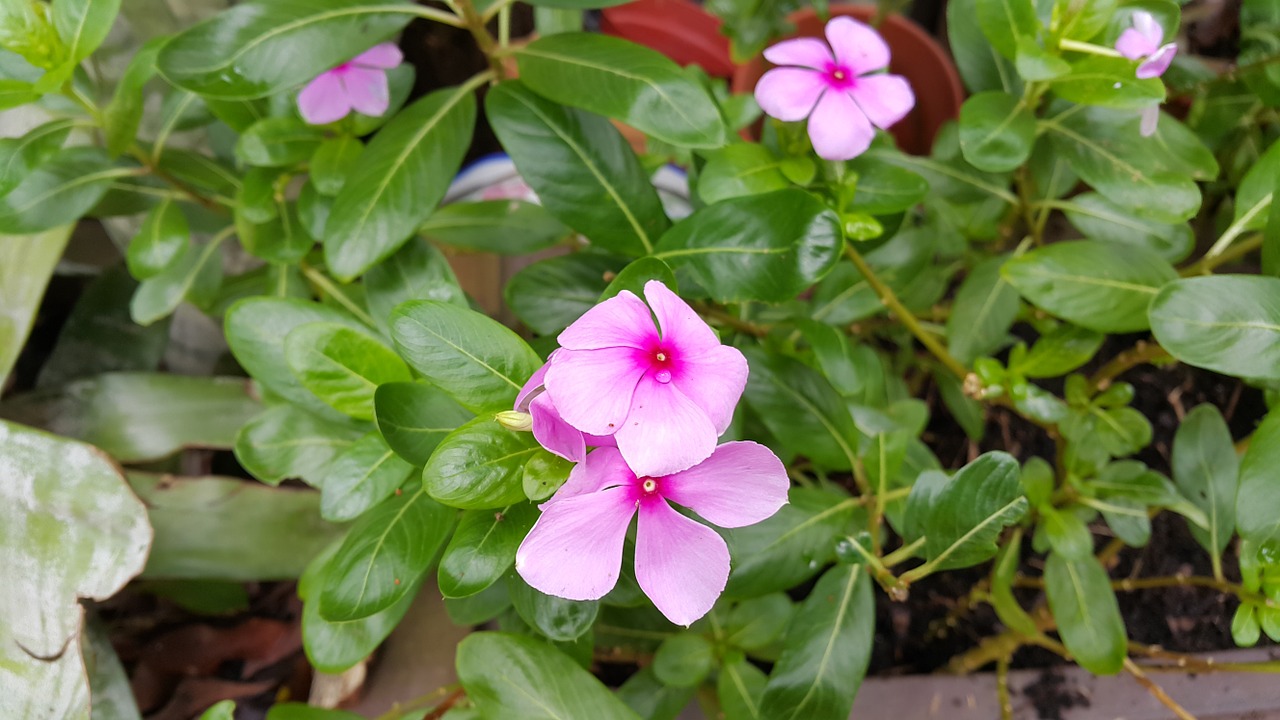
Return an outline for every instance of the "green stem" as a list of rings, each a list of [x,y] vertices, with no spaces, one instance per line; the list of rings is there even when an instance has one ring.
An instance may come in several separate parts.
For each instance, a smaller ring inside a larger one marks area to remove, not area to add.
[[[882,561],[860,544],[855,537],[845,537],[846,542],[860,555],[866,564],[868,572],[894,601],[904,601],[907,597],[907,586],[885,566]]]
[[[927,540],[924,536],[911,543],[905,545],[886,555],[882,559],[882,563],[887,567],[891,568],[913,557],[916,551],[923,547]]]
[[[486,26],[486,19],[477,12],[471,0],[454,0],[465,27],[472,35],[478,47],[488,60],[491,69],[495,77],[500,80],[506,79],[506,72],[499,55],[500,46],[488,30]]]
[[[363,322],[372,327],[377,327],[377,324],[371,316],[345,293],[326,275],[315,268],[304,263],[300,266],[305,277],[322,292],[328,295]]]
[[[462,28],[466,27],[464,21],[456,15],[433,8],[421,5],[411,5],[407,7],[407,11],[422,18],[457,28]]]
[[[1194,264],[1179,272],[1184,277],[1208,274],[1221,265],[1234,261],[1262,247],[1265,241],[1263,234],[1258,233],[1232,245],[1217,255],[1211,258],[1206,255]]]
[[[1208,262],[1223,254],[1239,235],[1243,234],[1247,229],[1249,224],[1261,213],[1269,208],[1271,204],[1273,193],[1267,193],[1260,201],[1250,208],[1229,226],[1215,243],[1205,254],[1201,262]]]
[[[1120,53],[1112,48],[1096,45],[1091,43],[1067,39],[1062,39],[1059,43],[1060,49],[1108,57],[1125,57]]]

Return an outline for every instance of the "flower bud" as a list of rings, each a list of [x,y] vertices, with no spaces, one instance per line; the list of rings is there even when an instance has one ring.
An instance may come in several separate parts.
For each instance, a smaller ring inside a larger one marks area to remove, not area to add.
[[[528,413],[513,411],[504,411],[496,414],[494,419],[506,429],[519,432],[528,432],[532,430],[532,416]]]

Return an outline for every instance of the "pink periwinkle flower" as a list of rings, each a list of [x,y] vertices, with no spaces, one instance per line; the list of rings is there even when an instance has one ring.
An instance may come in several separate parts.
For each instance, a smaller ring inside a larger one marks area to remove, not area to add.
[[[709,611],[725,587],[731,565],[727,544],[713,529],[674,510],[672,502],[696,512],[705,521],[724,528],[744,527],[768,518],[787,502],[788,479],[781,461],[765,446],[743,441],[721,444],[706,460],[691,468],[664,476],[637,476],[617,449],[607,447],[594,450],[571,473],[569,479],[542,508],[541,515],[517,551],[515,567],[526,583],[546,594],[574,600],[600,599],[615,586],[621,569],[624,543],[633,515],[639,515],[635,538],[635,571],[638,584],[664,616],[677,625],[688,626]]]
[[[369,116],[380,116],[387,111],[389,103],[389,89],[386,71],[399,65],[403,58],[401,51],[394,43],[382,43],[368,50],[349,61],[322,73],[308,83],[297,98],[300,113],[307,123],[315,125],[325,124],[339,120],[354,110]]]
[[[722,345],[710,327],[687,304],[659,281],[649,281],[643,290],[649,305],[628,290],[593,307],[558,336],[560,347],[549,362],[542,379],[547,397],[559,417],[571,427],[590,436],[610,436],[630,467],[643,476],[664,476],[693,466],[710,456],[720,435],[727,429],[749,374],[746,359],[737,349]],[[537,433],[538,400],[530,402]]]
[[[809,117],[808,133],[817,154],[827,160],[846,160],[858,156],[868,148],[875,134],[875,127],[886,129],[902,119],[915,105],[914,95],[905,77],[886,74],[869,74],[887,67],[890,57],[889,47],[873,28],[849,17],[841,16],[831,20],[824,28],[828,44],[814,38],[798,38],[781,42],[765,50],[764,57],[778,67],[766,72],[755,88],[755,99],[766,114],[784,121],[797,121]]]
[[[1175,42],[1162,45],[1164,30],[1150,13],[1143,11],[1135,11],[1132,16],[1132,26],[1124,31],[1117,40],[1115,47],[1120,54],[1129,59],[1141,61],[1136,71],[1136,76],[1140,79],[1158,78],[1168,69],[1177,50]]]
[[[568,424],[561,416],[545,389],[545,375],[555,357],[560,351],[553,352],[549,361],[538,369],[518,393],[514,407],[515,411],[529,414],[532,433],[537,441],[547,450],[571,462],[580,463],[585,459],[588,446],[616,446],[612,437],[588,435]]]

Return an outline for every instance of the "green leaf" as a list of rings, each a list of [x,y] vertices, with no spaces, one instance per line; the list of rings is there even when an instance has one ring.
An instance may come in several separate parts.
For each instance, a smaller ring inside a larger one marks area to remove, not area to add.
[[[81,637],[80,646],[89,683],[89,694],[92,700],[90,719],[109,720],[141,720],[141,716],[124,668],[111,643],[107,631],[101,623],[90,620],[87,625],[85,634]]]
[[[874,598],[871,579],[859,565],[837,565],[824,574],[796,614],[787,632],[783,651],[771,674],[761,701],[760,714],[762,718],[821,720],[843,720],[848,717],[856,694],[869,665],[875,629]]]
[[[715,148],[725,143],[727,133],[724,121],[715,102],[703,86],[684,73],[676,63],[655,51],[615,37],[584,33],[564,33],[538,39],[517,52],[521,81],[534,91],[548,99],[619,120],[659,140],[682,147]]]
[[[75,226],[70,224],[37,234],[18,236],[0,236],[0,307],[5,307],[5,314],[0,319],[0,387],[5,387],[5,382],[19,355],[35,320],[47,285]]]
[[[356,165],[365,147],[358,138],[348,135],[343,135],[322,142],[311,158],[309,169],[311,180],[320,193],[330,196],[338,194]]]
[[[1241,461],[1236,506],[1236,521],[1239,534],[1244,539],[1260,546],[1265,543],[1280,537],[1280,522],[1275,509],[1280,506],[1280,484],[1275,483],[1274,470],[1280,460],[1280,413],[1271,412],[1254,432],[1249,445]]]
[[[856,450],[860,435],[846,405],[824,377],[796,360],[778,355],[769,355],[756,347],[743,348],[751,370],[744,396],[747,402],[765,425],[784,447],[804,455],[823,466],[839,470],[850,470],[858,460]]]
[[[0,233],[15,234],[28,234],[41,232],[78,220],[101,199],[112,179],[135,173],[132,169],[112,167],[104,152],[94,147],[77,146],[58,151],[40,163],[15,187],[0,198]]]
[[[237,221],[243,223],[264,224],[276,218],[280,212],[276,196],[276,182],[286,177],[278,169],[254,167],[247,170],[244,175],[242,184],[237,194],[235,212]]]
[[[1018,38],[1015,66],[1019,75],[1026,81],[1044,81],[1057,79],[1071,72],[1073,67],[1058,55],[1046,49],[1035,39],[1028,37]]]
[[[1280,142],[1274,142],[1255,161],[1241,180],[1235,198],[1234,221],[1243,222],[1244,229],[1262,229],[1267,221],[1266,210],[1273,206],[1272,200],[1276,189],[1276,178],[1280,171]],[[0,174],[0,189],[3,188],[2,179],[4,175]]]
[[[617,697],[645,720],[676,720],[692,699],[696,689],[671,687],[662,683],[655,674],[652,666],[648,666],[631,675],[617,690]]]
[[[517,549],[538,517],[538,510],[529,503],[521,502],[499,510],[468,510],[463,513],[457,529],[444,552],[439,565],[438,583],[441,593],[448,598],[460,598],[478,594],[503,577],[513,566]]]
[[[1216,556],[1221,556],[1235,531],[1235,520],[1240,461],[1235,451],[1230,430],[1216,407],[1210,404],[1201,404],[1190,411],[1178,428],[1174,438],[1171,461],[1173,478],[1185,497],[1204,512],[1210,522],[1207,530],[1190,523],[1191,533],[1207,551]]]
[[[367,303],[370,313],[381,326],[389,328],[393,310],[403,302],[417,299],[438,301],[468,308],[467,300],[448,261],[442,253],[428,243],[414,239],[407,243],[396,253],[369,270],[364,279]]]
[[[401,356],[424,377],[446,391],[463,406],[477,413],[510,409],[520,388],[542,363],[536,353],[513,332],[496,321],[480,313],[450,304],[427,300],[415,300],[400,305],[392,314],[392,334]]]
[[[457,662],[458,676],[470,699],[485,717],[518,718],[525,720],[565,720],[571,718],[598,720],[638,720],[638,716],[631,711],[602,684],[568,657],[541,641],[533,638],[500,633],[481,632],[471,634],[458,645]]]
[[[1089,559],[1093,552],[1093,537],[1086,524],[1072,509],[1060,510],[1047,506],[1041,508],[1041,527],[1055,553],[1068,560],[1076,561]]]
[[[575,253],[546,259],[532,264],[517,273],[506,285],[504,296],[508,306],[530,329],[541,335],[555,335],[596,305],[601,295],[608,287],[607,277],[619,268],[621,262],[617,257],[590,253]]]
[[[1177,273],[1167,262],[1153,251],[1137,246],[1091,241],[1056,242],[1005,262],[1001,275],[1030,301],[1045,310],[1082,327],[1104,333],[1134,332],[1148,328],[1147,308],[1161,287],[1177,279]]]
[[[728,596],[743,598],[756,597],[789,589],[815,575],[823,566],[834,558],[834,539],[848,534],[855,523],[856,501],[839,494],[815,489],[793,488],[789,493],[790,502],[768,519],[748,527],[722,531],[734,560],[725,592]]]
[[[1018,291],[1001,275],[1001,267],[1006,264],[1007,256],[988,258],[974,267],[959,288],[946,325],[949,350],[962,363],[969,365],[978,357],[989,354],[1003,346],[1020,307]]]
[[[327,569],[320,595],[321,616],[328,621],[353,620],[370,616],[392,606],[421,580],[452,530],[455,522],[455,512],[435,502],[415,485],[388,499],[363,515],[354,525]]]
[[[119,81],[112,97],[102,113],[103,132],[109,154],[114,157],[124,153],[136,139],[144,108],[143,89],[156,73],[156,63],[161,47],[168,41],[168,37],[157,37],[149,40],[140,47],[130,61]]]
[[[325,257],[331,272],[341,280],[350,281],[396,251],[432,213],[458,170],[470,143],[476,109],[473,89],[466,85],[432,92],[398,113],[373,139],[357,161],[333,205],[324,237]]]
[[[285,403],[267,409],[243,425],[236,438],[234,449],[237,461],[256,478],[265,483],[275,485],[287,478],[300,478],[312,485],[318,486],[329,463],[361,436],[361,432],[354,424],[320,417],[292,404]]]
[[[985,36],[977,9],[977,0],[951,0],[946,7],[946,22],[947,38],[957,67],[966,87],[973,93],[996,90],[1019,95],[1022,91],[1022,83],[1009,59],[1005,58]],[[988,25],[1001,22],[997,17],[993,23],[989,18]],[[1003,34],[1004,28],[995,28],[994,31]],[[990,5],[986,9],[990,14]]]
[[[1035,39],[1041,26],[1036,14],[1036,9],[1032,0],[977,0],[975,7],[977,21],[983,32],[993,47],[1005,57],[1012,60],[1016,57],[1018,40],[1023,37]]]
[[[996,542],[1003,528],[1021,519],[1028,506],[1019,478],[1019,465],[1012,456],[1001,452],[988,452],[966,465],[931,497],[923,508],[915,504],[916,497],[913,493],[908,502],[907,514],[926,513],[923,528],[926,537],[925,554],[930,566],[938,570],[972,566],[993,557],[998,550]]]
[[[69,63],[78,64],[94,52],[106,38],[119,12],[121,0],[54,0],[51,4],[51,19],[65,50]]]
[[[268,711],[264,720],[362,720],[362,716],[347,711],[314,707],[305,703],[295,702],[273,704]]]
[[[46,123],[35,128],[20,137],[0,139],[0,195],[6,194],[16,186],[48,157],[59,151],[77,122],[71,118]]]
[[[400,458],[386,443],[377,431],[365,435],[332,460],[318,483],[322,491],[321,514],[327,521],[340,522],[354,520],[370,508],[387,499],[413,474],[414,466]]]
[[[316,151],[325,135],[319,129],[293,117],[270,117],[257,122],[241,134],[235,148],[236,156],[240,161],[248,165],[263,167],[280,167],[294,165],[310,158]]]
[[[628,290],[642,298],[644,285],[650,280],[658,280],[674,292],[677,292],[677,280],[669,265],[655,257],[642,257],[630,263],[615,275],[599,298],[601,302],[616,296],[623,290]]]
[[[533,253],[556,245],[569,236],[572,231],[540,206],[532,203],[514,200],[494,200],[473,202],[458,202],[441,207],[419,227],[419,233],[432,240],[465,249],[509,255],[521,255]]]
[[[144,221],[138,233],[129,244],[126,256],[130,273],[140,280],[158,275],[175,263],[189,244],[190,233],[186,218],[179,206],[170,199],[166,198],[153,208]]]
[[[32,83],[17,80],[5,79],[0,79],[0,111],[29,104],[39,99],[41,95]]]
[[[704,203],[711,204],[730,198],[757,195],[787,188],[791,185],[780,169],[781,161],[762,145],[750,143],[732,145],[706,154],[707,161],[697,176],[697,193]]]
[[[531,434],[506,430],[489,416],[482,416],[463,425],[442,440],[424,468],[423,483],[427,493],[443,504],[464,509],[480,509],[501,508],[525,499],[522,474],[524,465],[540,449]]]
[[[456,625],[465,627],[480,625],[491,621],[511,609],[511,605],[506,582],[498,582],[478,594],[465,598],[444,600],[445,609],[451,621]]]
[[[1041,336],[1020,362],[1010,364],[1010,370],[1028,378],[1045,378],[1061,376],[1085,364],[1097,353],[1105,338],[1103,334],[1068,324],[1064,324]]]
[[[1029,157],[1036,138],[1035,116],[1019,99],[1003,92],[985,92],[970,97],[961,108],[959,133],[961,150],[966,160],[978,169],[990,172],[1000,172],[1012,170],[1023,164]],[[1017,0],[1005,0],[1011,3]]]
[[[5,480],[0,489],[0,570],[6,579],[6,590],[0,594],[0,615],[5,618],[5,642],[0,643],[0,667],[5,667],[5,692],[0,698],[0,715],[15,718],[89,718],[89,686],[77,639],[83,631],[84,612],[79,600],[107,600],[143,569],[152,539],[144,505],[130,491],[115,463],[90,446],[6,422],[0,422],[0,456]]]
[[[221,242],[210,241],[201,245],[187,246],[175,261],[161,272],[141,282],[130,304],[131,317],[140,325],[148,325],[171,315],[183,301],[189,301],[198,306],[206,306],[213,302],[222,282],[222,256],[220,252]]]
[[[378,428],[389,446],[400,456],[415,466],[425,465],[440,442],[457,427],[474,417],[439,389],[426,383],[388,383],[378,387],[374,396],[374,413]]]
[[[856,158],[848,164],[857,174],[856,192],[849,209],[873,215],[884,215],[904,211],[913,207],[924,199],[930,188],[929,183],[920,175],[904,168],[866,158]]]
[[[1089,239],[1115,243],[1127,243],[1142,246],[1155,251],[1170,262],[1179,262],[1185,259],[1193,249],[1194,239],[1190,226],[1184,223],[1166,224],[1138,217],[1096,193],[1084,193],[1073,197],[1062,205],[1062,209],[1070,222]]]
[[[1150,304],[1150,320],[1153,333],[1162,346],[1178,359],[1189,364],[1226,374],[1251,378],[1280,379],[1280,278],[1253,276],[1213,276],[1181,279],[1166,285]]]
[[[222,700],[211,706],[202,713],[198,720],[234,720],[235,701],[231,700]]]
[[[1073,62],[1070,72],[1053,80],[1050,85],[1054,93],[1063,99],[1083,105],[1133,109],[1146,107],[1165,100],[1164,83],[1159,78],[1138,79],[1135,75],[1134,61],[1121,57],[1092,56]]]
[[[263,97],[301,85],[323,72],[350,59],[398,31],[415,16],[413,4],[391,0],[318,0],[301,3],[284,3],[259,0],[236,5],[182,32],[165,45],[158,60],[159,69],[171,83],[212,98],[245,99]]]
[[[726,718],[736,718],[742,720],[760,720],[760,704],[768,679],[764,672],[750,662],[740,654],[728,658],[722,663],[717,681],[717,695]]]
[[[734,198],[706,207],[680,222],[663,235],[654,255],[674,266],[687,268],[715,300],[722,302],[749,300],[783,302],[791,300],[827,273],[838,261],[843,244],[838,218],[819,199],[801,190],[788,189],[762,195]]]
[[[1106,572],[1096,559],[1069,560],[1051,552],[1045,566],[1044,576],[1047,597],[1063,641],[1077,663],[1094,674],[1109,675],[1119,672],[1127,653],[1127,635],[1115,595]]]
[[[1231,632],[1234,643],[1240,647],[1251,647],[1257,644],[1261,636],[1261,628],[1257,605],[1241,604],[1236,610],[1231,623]]]
[[[519,81],[508,81],[490,90],[486,98],[486,113],[500,142],[549,213],[584,235],[601,248],[633,256],[651,253],[657,238],[670,225],[655,189],[621,133],[602,117],[555,104],[535,95]]]
[[[295,579],[301,574],[307,562],[342,534],[342,528],[320,520],[318,494],[312,491],[269,487],[245,482],[242,478],[192,477],[131,473],[128,481],[145,504],[156,535],[143,577],[162,578],[213,579],[242,582]]]
[[[748,599],[736,604],[730,612],[724,622],[725,641],[729,644],[747,650],[759,650],[767,647],[782,637],[793,615],[794,605],[785,593],[773,593],[756,598]]]
[[[695,687],[703,682],[711,671],[715,658],[715,650],[709,641],[701,635],[690,632],[684,632],[665,639],[655,653],[652,666],[656,676],[663,684],[673,687]]]
[[[587,633],[595,621],[599,608],[599,601],[575,601],[547,595],[529,586],[513,571],[507,577],[507,583],[512,603],[519,617],[531,627],[549,639],[558,642],[571,642]]]
[[[396,382],[409,382],[413,379],[410,370],[392,350],[364,333],[336,323],[308,323],[294,328],[285,339],[285,358],[293,372],[304,386],[327,404],[346,415],[364,420],[372,420],[374,416],[374,392],[380,384]]]
[[[1012,583],[1016,574],[1021,552],[1021,536],[1017,535],[1018,540],[1002,547],[993,570],[991,590],[992,606],[1001,622],[1011,629],[1028,637],[1034,637],[1040,634],[1035,622],[1019,603],[1013,594]]]

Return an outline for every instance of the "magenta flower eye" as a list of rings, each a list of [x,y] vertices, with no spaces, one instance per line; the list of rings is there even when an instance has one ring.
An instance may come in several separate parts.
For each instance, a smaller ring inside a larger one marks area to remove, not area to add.
[[[828,43],[812,38],[801,38],[784,41],[765,50],[764,57],[779,67],[769,70],[760,80],[755,89],[755,99],[766,114],[784,121],[797,121],[808,118],[808,133],[817,154],[827,160],[846,160],[858,156],[869,147],[877,128],[886,129],[901,120],[915,106],[914,94],[904,77],[875,72],[887,67],[890,57],[889,48],[874,29],[849,17],[836,17],[824,28]]]
[[[1120,54],[1129,59],[1141,61],[1136,71],[1136,77],[1143,79],[1159,77],[1168,69],[1178,48],[1174,42],[1162,45],[1164,30],[1150,13],[1143,11],[1135,11],[1132,17],[1132,26],[1124,31],[1117,40],[1115,47]]]
[[[399,65],[404,56],[394,43],[382,43],[368,50],[349,61],[322,73],[315,78],[300,92],[297,101],[300,114],[307,123],[316,125],[334,122],[346,116],[353,110],[369,116],[380,116],[387,111],[389,104],[389,90],[386,71]]]

